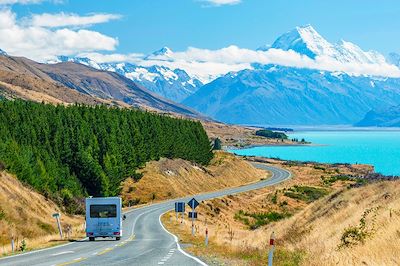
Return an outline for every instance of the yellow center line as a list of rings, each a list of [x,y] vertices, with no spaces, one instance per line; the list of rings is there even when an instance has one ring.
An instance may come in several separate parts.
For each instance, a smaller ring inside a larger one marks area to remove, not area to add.
[[[106,249],[102,251],[97,254],[99,256],[104,254],[113,250],[115,248],[106,248]]]
[[[87,259],[88,258],[79,258],[75,259],[72,261],[67,262],[59,264],[56,265],[58,266],[62,266],[69,265],[80,262]]]

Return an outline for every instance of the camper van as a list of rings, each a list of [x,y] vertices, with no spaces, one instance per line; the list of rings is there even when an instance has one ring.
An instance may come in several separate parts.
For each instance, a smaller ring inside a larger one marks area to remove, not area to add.
[[[100,198],[86,198],[86,234],[90,241],[94,241],[96,237],[111,237],[120,240],[122,235],[122,209],[121,198],[117,197],[104,197]]]

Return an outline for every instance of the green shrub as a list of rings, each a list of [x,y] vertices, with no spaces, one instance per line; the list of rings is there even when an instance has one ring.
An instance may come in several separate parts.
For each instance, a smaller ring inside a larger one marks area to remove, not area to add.
[[[304,186],[294,186],[284,193],[285,196],[295,199],[307,202],[311,202],[317,200],[322,197],[328,194],[328,191],[325,189],[316,187]]]
[[[280,132],[276,132],[269,130],[257,130],[256,133],[257,136],[268,137],[266,138],[283,139],[288,139],[288,136],[285,134]]]
[[[252,230],[259,228],[259,227],[270,223],[271,222],[275,222],[280,220],[291,216],[291,214],[289,213],[281,213],[273,211],[272,212],[262,213],[251,213],[243,212],[241,209],[239,212],[235,214],[235,220],[241,221],[242,222],[246,225],[250,227],[248,228]],[[249,218],[251,218],[252,222],[251,222]]]

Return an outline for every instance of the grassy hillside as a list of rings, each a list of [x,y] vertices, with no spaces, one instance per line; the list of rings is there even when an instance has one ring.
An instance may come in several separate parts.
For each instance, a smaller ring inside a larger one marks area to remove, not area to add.
[[[68,225],[72,226],[72,232],[71,237],[82,236],[82,230],[83,218],[69,216],[61,212],[60,208],[56,204],[33,190],[26,187],[13,176],[5,172],[0,170],[0,255],[10,251],[10,243],[11,237],[14,237],[17,249],[21,244],[22,240],[26,240],[27,249],[35,248],[58,243],[59,237],[55,220],[52,216],[53,213],[58,212],[62,213],[61,218],[62,225],[65,227]]]
[[[169,213],[162,218],[167,228],[179,235],[182,243],[191,243],[189,250],[209,262],[216,262],[225,265],[265,265],[267,261],[269,235],[275,230],[277,248],[273,265],[394,265],[400,258],[396,251],[399,245],[400,205],[400,181],[377,181],[370,178],[371,167],[359,165],[335,164],[337,165],[266,160],[289,170],[294,174],[292,179],[277,186],[206,201],[196,209],[201,215],[196,223],[198,234],[194,239],[190,234],[191,221],[185,220],[183,227],[169,219]],[[204,247],[204,232],[207,226],[209,233],[209,248]]]
[[[217,190],[229,187],[241,186],[248,183],[255,182],[267,177],[267,172],[256,168],[247,162],[229,153],[218,151],[215,154],[213,159],[208,166],[204,167],[200,165],[179,159],[170,160],[164,158],[158,161],[154,161],[147,163],[145,168],[141,172],[144,176],[137,182],[131,179],[127,179],[124,183],[122,191],[122,197],[126,205],[132,204],[145,203],[155,200],[161,200],[180,197],[191,194],[196,194],[202,192]]]
[[[145,112],[126,109],[110,108],[102,106],[91,107],[83,106],[57,106],[20,101],[0,101],[0,160],[10,172],[15,173],[19,179],[48,196],[69,207],[71,212],[77,211],[75,198],[87,195],[100,196],[110,196],[119,194],[121,181],[129,177],[138,180],[142,176],[135,171],[142,167],[146,162],[164,157],[169,158],[180,158],[203,165],[207,165],[213,157],[208,138],[201,124],[193,121],[173,118]]]
[[[400,255],[399,251],[400,241],[400,181],[383,181],[352,189],[344,189],[332,194],[309,206],[289,220],[277,224],[269,230],[275,230],[279,236],[279,241],[281,245],[290,250],[303,250],[306,255],[303,265],[395,265],[400,262]]]

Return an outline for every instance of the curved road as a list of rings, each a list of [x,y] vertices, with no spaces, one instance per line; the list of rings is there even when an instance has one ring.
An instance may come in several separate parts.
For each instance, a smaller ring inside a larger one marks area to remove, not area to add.
[[[96,242],[90,242],[86,239],[50,248],[7,257],[0,259],[0,265],[89,265],[186,265],[207,265],[197,258],[190,255],[183,251],[180,247],[176,237],[164,229],[160,221],[160,218],[162,214],[174,208],[174,202],[179,201],[187,202],[192,196],[187,197],[173,200],[139,208],[126,212],[127,219],[123,223],[123,231],[124,235],[120,241],[96,239]],[[255,183],[239,187],[194,196],[199,201],[259,189],[268,186],[274,185],[284,181],[291,176],[290,172],[282,169],[262,164],[253,164],[258,168],[264,169],[272,172],[271,178]]]

